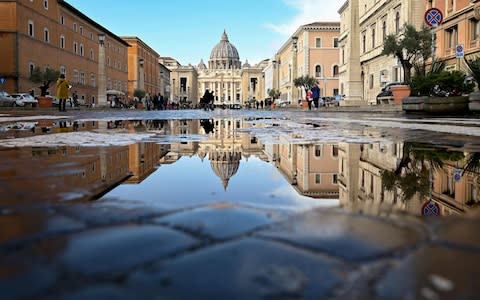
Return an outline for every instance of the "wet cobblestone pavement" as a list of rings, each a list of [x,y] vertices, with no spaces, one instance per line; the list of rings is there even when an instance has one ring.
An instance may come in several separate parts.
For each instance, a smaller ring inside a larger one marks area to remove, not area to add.
[[[477,282],[480,271],[480,215],[477,209],[461,215],[443,217],[423,217],[378,207],[374,215],[361,209],[344,209],[340,207],[320,207],[296,211],[224,201],[157,206],[141,205],[116,205],[112,197],[95,201],[58,202],[45,200],[17,205],[0,201],[0,299],[279,299],[478,299],[480,295]],[[89,112],[81,112],[76,117],[88,118]],[[0,190],[6,191],[6,183],[0,183]],[[478,136],[472,136],[473,143],[478,143]],[[104,112],[95,114],[95,120]]]

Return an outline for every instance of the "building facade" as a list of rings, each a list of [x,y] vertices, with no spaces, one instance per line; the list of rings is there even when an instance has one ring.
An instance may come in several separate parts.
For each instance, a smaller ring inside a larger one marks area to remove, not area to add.
[[[345,95],[345,104],[359,105],[376,104],[376,96],[383,86],[390,82],[403,81],[403,72],[399,63],[395,57],[382,55],[384,40],[388,34],[401,34],[404,24],[411,24],[419,29],[424,23],[425,5],[424,1],[408,0],[350,0],[345,2],[339,11],[341,21],[340,56],[340,93]]]
[[[273,86],[281,92],[280,98],[293,104],[297,103],[299,99],[305,99],[305,89],[295,87],[293,82],[295,78],[305,75],[310,75],[317,79],[321,97],[338,95],[339,57],[339,52],[338,43],[340,31],[340,23],[336,22],[317,22],[300,26],[282,46],[275,55],[271,65]]]
[[[0,77],[6,79],[0,88],[10,93],[35,91],[36,96],[40,92],[38,85],[28,80],[35,66],[44,69],[48,67],[59,71],[65,75],[81,100],[88,104],[98,103],[99,88],[110,89],[115,89],[126,92],[128,79],[127,50],[129,46],[126,42],[67,3],[61,0],[32,1],[28,0],[0,1],[0,47],[2,55],[0,62]],[[105,44],[103,81],[99,76],[100,35],[106,38],[101,42]],[[49,92],[55,95],[56,89],[51,86]],[[105,83],[104,87],[100,86],[101,81]]]
[[[133,98],[134,91],[137,89],[144,90],[146,94],[151,96],[160,94],[160,70],[159,61],[160,55],[140,39],[141,38],[130,36],[122,36],[121,38],[129,44],[128,53],[128,96]]]

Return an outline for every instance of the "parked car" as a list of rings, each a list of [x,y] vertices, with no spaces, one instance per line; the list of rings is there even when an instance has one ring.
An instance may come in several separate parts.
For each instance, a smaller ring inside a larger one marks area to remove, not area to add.
[[[393,96],[391,88],[393,86],[399,85],[403,85],[405,83],[399,82],[389,82],[391,83],[387,83],[381,90],[376,97],[376,103],[369,103],[372,104],[381,104],[382,98],[394,97]]]
[[[0,91],[0,106],[14,106],[15,100],[14,98],[5,91]]]
[[[38,102],[38,100],[34,98],[31,94],[27,93],[18,93],[16,94],[11,94],[11,95],[15,100],[14,104],[11,106],[18,106],[23,107],[27,105],[31,105],[33,107],[37,106]]]

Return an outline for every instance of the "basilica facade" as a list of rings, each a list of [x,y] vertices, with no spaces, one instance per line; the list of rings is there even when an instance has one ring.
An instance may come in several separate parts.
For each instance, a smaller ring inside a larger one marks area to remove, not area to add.
[[[256,100],[263,100],[266,96],[264,93],[264,80],[262,75],[262,71],[268,63],[267,59],[253,66],[246,61],[242,63],[238,50],[229,40],[227,33],[224,31],[220,38],[220,41],[212,48],[207,66],[203,59],[195,66],[190,65],[184,66],[170,62],[165,65],[171,70],[170,78],[171,88],[169,100],[178,103],[187,103],[192,106],[196,106],[206,90],[214,93],[214,103],[216,107],[223,106],[229,107],[244,106]]]

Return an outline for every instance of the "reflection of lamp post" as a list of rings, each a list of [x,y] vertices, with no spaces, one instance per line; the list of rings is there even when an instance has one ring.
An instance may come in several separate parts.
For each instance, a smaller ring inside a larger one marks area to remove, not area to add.
[[[106,87],[105,52],[105,34],[101,33],[102,34],[98,34],[99,47],[98,66],[98,91],[97,102],[98,106],[107,106]]]

